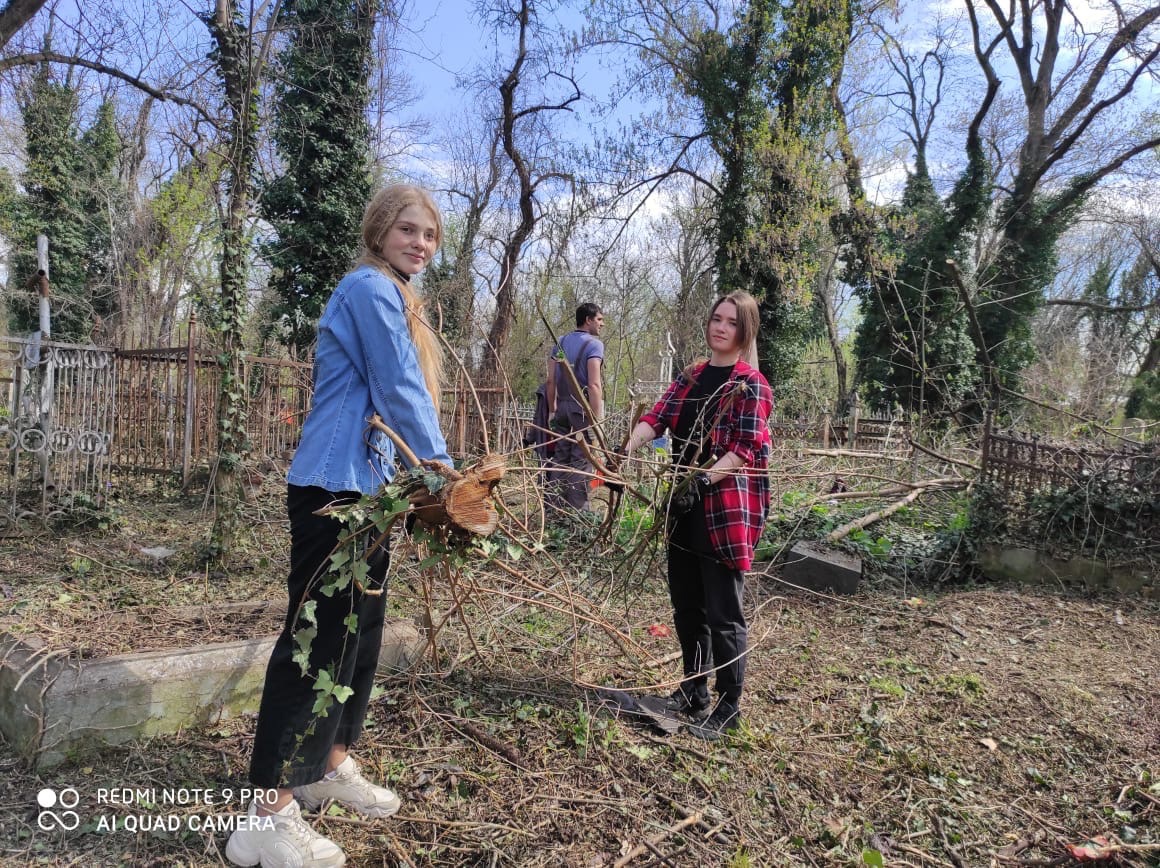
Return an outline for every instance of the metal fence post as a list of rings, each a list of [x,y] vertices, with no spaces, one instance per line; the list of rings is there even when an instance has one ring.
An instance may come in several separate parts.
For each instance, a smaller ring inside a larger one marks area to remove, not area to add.
[[[196,314],[191,311],[187,330],[185,402],[185,419],[182,452],[182,488],[188,487],[192,471],[192,459],[194,428],[196,410],[195,345]]]
[[[38,270],[38,308],[41,343],[39,363],[41,374],[39,385],[38,404],[39,425],[44,439],[43,449],[40,456],[42,491],[42,510],[46,512],[48,494],[54,487],[51,477],[52,467],[51,457],[54,402],[55,396],[53,350],[49,345],[52,335],[51,328],[49,268],[49,239],[41,233],[36,239]]]

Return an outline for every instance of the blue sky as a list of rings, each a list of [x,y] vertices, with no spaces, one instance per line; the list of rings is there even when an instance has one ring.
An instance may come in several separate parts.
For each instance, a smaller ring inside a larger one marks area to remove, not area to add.
[[[457,85],[457,79],[470,79],[483,65],[495,62],[506,71],[516,49],[510,32],[503,35],[498,43],[491,27],[479,21],[474,0],[438,0],[430,6],[415,4],[404,13],[404,29],[398,34],[397,49],[408,64],[408,71],[422,97],[405,111],[405,117],[422,119],[432,123],[436,135],[443,119],[457,114],[478,112],[477,97]],[[602,61],[591,55],[575,71],[585,97],[572,113],[570,135],[589,136],[586,125],[591,120],[593,105],[589,97],[603,97],[612,85],[615,76]],[[572,9],[562,8],[545,14],[543,23],[550,29],[576,30],[583,22]],[[486,97],[498,108],[498,95],[493,88]]]

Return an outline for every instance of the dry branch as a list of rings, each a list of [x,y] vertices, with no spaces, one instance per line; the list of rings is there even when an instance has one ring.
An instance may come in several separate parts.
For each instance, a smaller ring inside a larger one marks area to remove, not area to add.
[[[965,480],[957,477],[941,477],[917,483],[898,482],[890,487],[874,490],[865,490],[825,493],[814,496],[804,503],[805,507],[816,503],[840,500],[858,500],[898,496],[908,494],[916,489],[929,490],[948,490],[962,487],[967,484]]]
[[[826,536],[827,542],[835,542],[845,537],[854,531],[862,529],[876,521],[891,515],[915,500],[925,491],[929,490],[929,486],[921,486],[916,488],[904,497],[888,506],[837,528]]]
[[[920,444],[910,438],[909,442],[912,447],[932,457],[949,464],[960,466],[970,469],[977,472],[980,470],[979,466],[970,462],[946,456]]]
[[[639,844],[614,863],[614,868],[622,868],[630,863],[636,857],[644,854],[669,837],[692,825],[698,824],[702,818],[701,812],[697,812],[691,816],[684,818],[678,823],[647,840],[648,844]]]
[[[518,749],[488,733],[473,723],[462,718],[457,718],[449,721],[450,725],[464,733],[485,747],[500,755],[513,765],[519,768],[525,768]]]
[[[847,457],[894,461],[908,461],[910,456],[885,453],[837,449],[822,449],[808,448],[801,450],[802,454],[807,455],[831,457]]]

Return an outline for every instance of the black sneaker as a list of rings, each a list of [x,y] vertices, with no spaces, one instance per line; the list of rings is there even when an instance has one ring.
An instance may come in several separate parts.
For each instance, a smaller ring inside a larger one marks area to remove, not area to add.
[[[735,730],[740,726],[741,718],[737,705],[726,701],[720,701],[706,721],[699,723],[695,723],[688,726],[689,733],[699,738],[709,741],[719,741],[727,732]]]
[[[665,711],[670,714],[683,716],[694,721],[700,721],[709,716],[711,702],[707,691],[701,691],[695,690],[691,693],[687,693],[683,687],[679,687],[665,700]]]

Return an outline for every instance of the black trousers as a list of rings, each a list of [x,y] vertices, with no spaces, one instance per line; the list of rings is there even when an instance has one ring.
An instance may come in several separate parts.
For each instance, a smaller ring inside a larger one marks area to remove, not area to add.
[[[381,643],[386,600],[384,581],[390,557],[385,545],[370,557],[371,568],[365,587],[384,589],[379,596],[361,593],[353,584],[329,597],[318,592],[330,556],[343,530],[340,522],[313,512],[333,502],[358,500],[356,492],[333,493],[320,488],[289,485],[286,498],[291,530],[290,572],[287,580],[289,603],[284,629],[275,643],[266,673],[250,769],[250,780],[256,787],[294,787],[314,782],[324,777],[328,755],[334,744],[352,745],[361,733],[376,670]],[[304,599],[316,602],[317,635],[312,639],[307,676],[292,658],[296,648],[293,632],[307,623],[295,618]],[[317,673],[330,668],[334,682],[354,691],[342,704],[332,701],[324,712],[313,712],[317,696],[314,690]],[[358,623],[353,634],[344,622],[354,612]]]
[[[721,698],[736,704],[741,698],[746,664],[747,626],[743,610],[743,571],[726,567],[716,558],[709,541],[703,502],[691,512],[676,521],[669,534],[668,557],[668,581],[676,631],[681,648],[686,686],[700,689],[707,684],[707,672],[717,668],[716,689]]]

